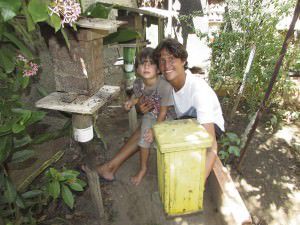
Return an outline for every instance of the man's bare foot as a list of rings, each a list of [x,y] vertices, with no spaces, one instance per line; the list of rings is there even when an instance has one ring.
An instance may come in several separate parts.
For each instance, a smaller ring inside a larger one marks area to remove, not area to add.
[[[106,163],[105,164],[98,166],[97,167],[97,171],[100,177],[101,177],[109,181],[113,181],[115,179],[113,169],[108,165],[110,164]]]
[[[147,170],[145,169],[143,169],[139,171],[136,176],[131,177],[131,183],[137,186],[139,185],[145,175]]]

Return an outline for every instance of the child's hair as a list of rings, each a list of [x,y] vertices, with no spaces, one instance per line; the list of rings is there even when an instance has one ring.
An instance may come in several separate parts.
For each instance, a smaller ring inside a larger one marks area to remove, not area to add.
[[[142,49],[136,58],[135,63],[135,69],[137,69],[139,64],[143,64],[143,63],[146,59],[150,59],[151,60],[156,64],[158,64],[154,61],[153,52],[154,54],[154,49],[150,47],[146,47]]]
[[[154,51],[154,59],[157,63],[158,62],[161,54],[161,52],[163,49],[167,49],[165,50],[176,58],[180,58],[182,61],[186,61],[184,68],[187,69],[188,67],[187,62],[188,54],[186,50],[182,44],[175,39],[171,38],[168,38],[161,41]]]

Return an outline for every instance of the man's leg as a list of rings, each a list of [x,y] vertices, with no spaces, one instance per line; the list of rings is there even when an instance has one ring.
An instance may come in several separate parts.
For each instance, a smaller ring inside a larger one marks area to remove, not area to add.
[[[132,155],[138,151],[138,143],[140,136],[140,127],[138,127],[128,140],[121,148],[119,152],[108,162],[104,164],[97,167],[98,174],[102,177],[108,180],[114,180],[114,176],[116,172],[123,163],[124,162]]]
[[[131,178],[131,182],[135,185],[139,185],[145,175],[147,171],[147,166],[148,162],[149,154],[150,149],[148,148],[140,148],[140,169],[138,173],[135,176]]]

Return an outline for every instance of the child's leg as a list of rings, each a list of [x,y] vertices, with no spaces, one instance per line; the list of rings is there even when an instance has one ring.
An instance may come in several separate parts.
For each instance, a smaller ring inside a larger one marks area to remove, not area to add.
[[[114,176],[116,172],[122,164],[124,162],[132,155],[136,152],[138,151],[138,142],[140,138],[140,127],[138,127],[128,140],[122,147],[118,153],[108,162],[97,167],[98,174],[102,177],[108,180],[114,180]]]
[[[136,175],[131,178],[131,182],[135,185],[139,185],[145,175],[147,171],[147,166],[148,162],[149,154],[150,149],[148,148],[140,148],[140,169],[138,173]]]

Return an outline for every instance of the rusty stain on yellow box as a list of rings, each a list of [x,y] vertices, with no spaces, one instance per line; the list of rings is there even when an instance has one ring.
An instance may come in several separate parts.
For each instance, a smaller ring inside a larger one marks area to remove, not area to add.
[[[157,156],[158,180],[160,197],[164,206],[165,212],[169,215],[177,215],[193,213],[202,210],[203,206],[203,197],[205,173],[205,168],[206,148],[211,146],[212,142],[212,139],[203,126],[198,123],[196,119],[187,119],[183,120],[166,121],[155,125],[154,128],[155,139],[158,147]]]

